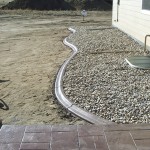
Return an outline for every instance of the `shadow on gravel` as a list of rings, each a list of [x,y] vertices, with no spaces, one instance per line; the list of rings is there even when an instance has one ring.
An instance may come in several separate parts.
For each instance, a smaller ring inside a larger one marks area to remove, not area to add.
[[[99,28],[95,29],[86,29],[91,31],[94,30],[102,30],[113,29],[111,28]]]

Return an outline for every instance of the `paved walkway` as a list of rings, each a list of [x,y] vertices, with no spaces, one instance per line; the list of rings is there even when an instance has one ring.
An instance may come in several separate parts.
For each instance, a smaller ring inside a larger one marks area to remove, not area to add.
[[[0,150],[150,150],[150,124],[144,124],[142,125],[108,125],[104,126],[88,125],[79,126],[73,125],[57,125],[51,126],[47,125],[23,126],[3,125],[0,131]]]

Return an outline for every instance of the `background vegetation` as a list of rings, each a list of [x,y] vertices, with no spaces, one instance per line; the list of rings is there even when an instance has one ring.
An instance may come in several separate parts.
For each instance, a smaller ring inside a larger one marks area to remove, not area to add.
[[[4,9],[25,9],[42,10],[79,10],[83,9],[90,10],[111,10],[111,6],[112,0],[15,0],[11,2],[10,2],[6,5],[1,8]]]

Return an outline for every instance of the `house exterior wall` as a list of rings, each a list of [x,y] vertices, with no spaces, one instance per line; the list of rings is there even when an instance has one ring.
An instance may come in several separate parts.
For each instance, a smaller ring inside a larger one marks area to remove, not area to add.
[[[113,0],[112,25],[118,28],[129,35],[133,38],[137,40],[140,44],[144,44],[145,36],[145,35],[150,34],[150,11],[147,10],[147,11],[142,10],[142,0],[120,0],[120,4],[118,7],[118,23],[117,20],[117,4],[118,0]],[[148,46],[150,49],[150,38],[149,36],[147,40]]]

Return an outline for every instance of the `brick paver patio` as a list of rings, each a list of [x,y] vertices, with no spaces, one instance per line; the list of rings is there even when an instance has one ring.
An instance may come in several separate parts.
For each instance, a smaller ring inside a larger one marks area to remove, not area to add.
[[[73,125],[52,125],[54,126],[46,125],[23,126],[3,125],[0,131],[0,150],[150,150],[150,124],[142,124],[140,125],[107,125],[103,126],[91,125],[77,125],[79,126]]]

